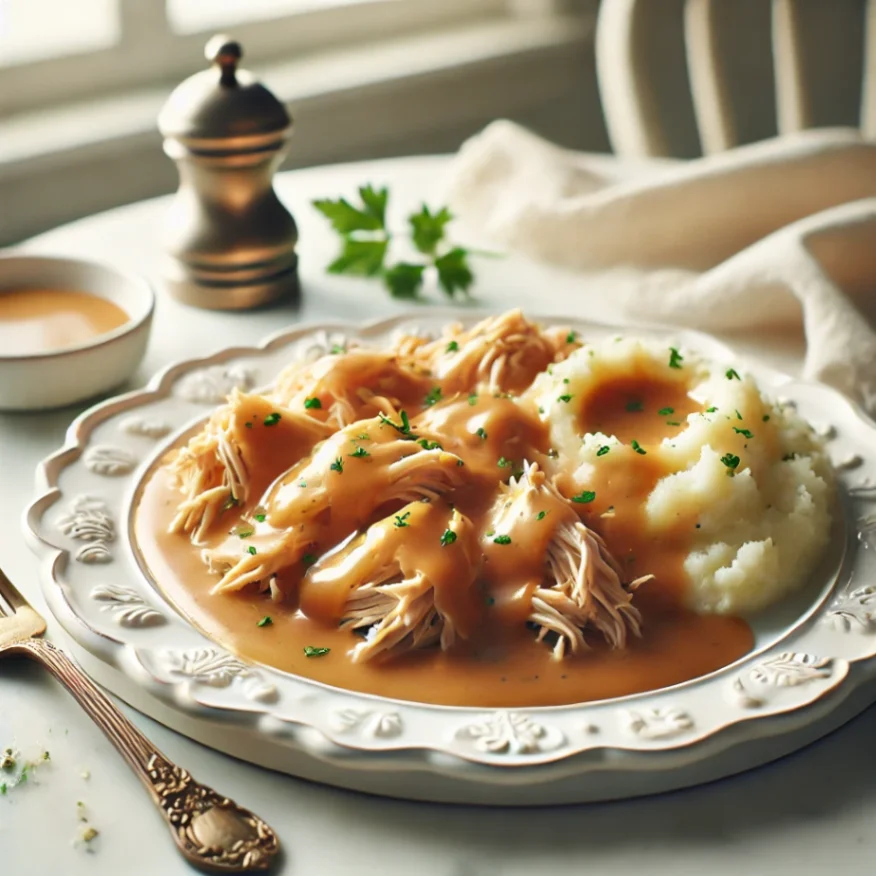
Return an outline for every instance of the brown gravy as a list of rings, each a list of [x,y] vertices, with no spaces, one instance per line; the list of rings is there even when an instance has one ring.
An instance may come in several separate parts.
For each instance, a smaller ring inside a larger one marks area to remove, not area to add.
[[[53,289],[28,289],[13,291],[0,291],[0,354],[9,356],[36,354],[78,346],[119,327],[129,320],[128,314],[116,304],[99,296],[80,291]]]
[[[600,459],[590,488],[597,494],[592,502],[574,507],[584,524],[602,535],[625,570],[625,581],[647,573],[656,576],[636,592],[635,603],[643,614],[643,636],[629,638],[626,649],[614,651],[594,636],[588,653],[558,661],[521,621],[526,615],[532,564],[511,545],[501,548],[484,539],[484,577],[492,594],[488,608],[476,614],[482,632],[444,652],[437,648],[411,652],[389,661],[354,663],[346,656],[358,639],[354,633],[303,615],[294,604],[282,604],[251,593],[209,594],[216,582],[186,538],[167,533],[178,499],[166,470],[156,468],[143,487],[133,533],[148,571],[181,612],[212,638],[245,658],[334,686],[400,699],[449,705],[495,707],[555,705],[591,701],[655,689],[689,680],[728,665],[752,649],[753,637],[747,623],[737,618],[697,615],[680,607],[684,583],[682,564],[696,520],[680,520],[672,537],[649,537],[643,524],[643,501],[664,473],[647,448],[677,429],[665,421],[678,422],[700,406],[685,394],[683,387],[643,380],[617,382],[582,404],[582,430],[612,432],[626,442],[635,437],[644,453],[617,446]],[[475,483],[452,494],[454,506],[481,527],[498,481],[510,473],[496,468],[496,459],[505,458],[513,469],[522,458],[543,460],[549,449],[546,430],[533,411],[510,412],[511,400],[486,397],[468,403],[465,396],[436,405],[423,419],[417,434],[441,437],[444,448],[462,457]],[[225,539],[238,520],[235,509],[211,543]],[[309,646],[332,649],[322,657],[306,657],[303,648]],[[573,488],[560,482],[560,488],[568,497]],[[657,414],[670,406],[675,415]],[[480,426],[489,438],[474,435]],[[354,470],[349,460],[343,477]],[[270,615],[270,625],[256,625]]]

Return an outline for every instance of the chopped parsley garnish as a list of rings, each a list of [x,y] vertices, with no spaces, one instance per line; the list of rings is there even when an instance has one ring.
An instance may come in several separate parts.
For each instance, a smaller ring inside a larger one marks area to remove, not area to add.
[[[226,500],[221,509],[222,513],[238,505],[239,501],[233,494],[229,494],[229,496]]]
[[[679,369],[682,367],[682,363],[684,359],[677,348],[670,347],[670,356],[668,364],[670,368]]]
[[[626,412],[639,412],[643,411],[644,407],[643,402],[639,399],[630,399],[626,404]]]
[[[381,413],[379,415],[381,422],[390,426],[403,435],[410,435],[410,425],[408,415],[403,409],[400,413],[401,424],[395,423],[395,422]]]
[[[706,408],[706,413],[712,413],[718,411],[717,407],[713,406]]]
[[[732,379],[741,380],[741,379],[738,373],[735,369],[731,368],[725,372],[726,379]]]
[[[666,423],[667,425],[676,427],[681,425],[682,424],[678,421],[673,421],[667,420]]]
[[[248,538],[252,536],[255,530],[249,529],[242,529],[237,532],[238,537],[242,539]]]
[[[329,653],[331,649],[328,647],[320,647],[307,645],[309,646],[304,646],[303,650],[306,657],[318,657],[323,656]]]
[[[431,441],[425,438],[421,438],[416,441],[416,443],[426,450],[442,450],[443,448],[441,444],[436,441]]]
[[[457,533],[450,529],[446,529],[442,535],[440,539],[440,543],[442,547],[450,545],[454,543],[457,539]]]
[[[674,408],[670,407],[664,407],[658,411],[658,416],[666,416],[674,414]]]
[[[606,454],[610,451],[610,447],[607,445],[602,445],[597,451],[595,456],[600,457]]]
[[[459,351],[459,345],[457,341],[453,340],[446,345],[445,352],[449,353]]]
[[[566,337],[566,343],[569,344],[575,343],[577,340],[577,332],[571,330]]]
[[[248,421],[244,423],[245,427],[249,429],[253,428],[253,423],[250,421]]]
[[[346,349],[342,345],[338,344],[333,344],[330,350],[330,354],[336,355],[341,354],[346,352]]]
[[[511,537],[507,535],[498,535],[493,538],[493,543],[500,545],[507,545],[511,543]]]
[[[733,471],[740,465],[740,457],[729,453],[728,453],[721,457],[720,461],[731,471]]]
[[[258,522],[264,522],[266,519],[266,514],[262,513],[259,513],[254,515],[254,519]]]
[[[281,417],[280,413],[276,412],[272,412],[267,416],[265,417],[263,422],[266,427],[274,426],[280,421]]]
[[[754,437],[752,432],[747,429],[741,429],[734,427],[733,430],[735,433],[739,434],[748,439],[750,439]]]
[[[470,406],[474,406],[477,402],[477,394],[473,393],[471,393],[468,397],[468,403]]]
[[[356,436],[355,440],[360,441],[370,440],[370,437],[368,433],[360,433],[360,434]]]
[[[588,504],[593,502],[596,497],[595,491],[585,490],[576,496],[572,496],[572,501],[579,504]]]
[[[766,415],[766,414],[762,416],[762,421],[765,422],[769,421],[770,419],[770,415]]]
[[[7,783],[4,783],[0,784],[0,795],[4,796],[6,795],[8,791],[8,787]]]
[[[318,559],[317,555],[310,553],[305,553],[300,560],[305,567],[309,567],[316,563]]]
[[[300,488],[305,488],[307,487],[307,483],[302,480],[298,482],[297,486]]]
[[[742,420],[743,418],[741,414],[738,410],[739,409],[735,409],[736,418],[739,420]]]
[[[339,473],[343,473],[343,461],[340,457],[335,459],[333,463],[330,466],[330,470],[336,471]]]
[[[370,453],[362,447],[358,446],[354,452],[347,455],[354,458],[362,458],[370,456]]]
[[[427,408],[433,406],[442,399],[442,392],[440,387],[434,387],[429,391],[424,400],[424,404]]]
[[[641,446],[637,440],[633,439],[631,442],[631,448],[637,453],[641,455],[646,455],[646,452]]]
[[[479,427],[475,433],[477,436],[483,440],[487,439],[488,435],[483,427]]]
[[[254,545],[249,545],[251,546],[248,546],[247,550],[250,555],[255,555],[257,554],[257,550]]]
[[[558,401],[562,402],[567,403],[571,400],[573,396],[570,394],[563,394],[558,397]]]
[[[322,409],[322,404],[320,399],[316,397],[309,397],[305,399],[304,404],[305,409]]]
[[[406,522],[411,513],[412,512],[408,511],[403,514],[399,515],[395,515],[394,527],[399,528],[404,528],[409,526],[410,524]]]
[[[273,620],[272,620],[271,616],[265,616],[256,623],[257,627],[265,627],[273,624]]]
[[[542,510],[536,515],[536,520],[540,521],[544,519],[547,513],[546,511]]]
[[[503,456],[501,456],[497,462],[497,465],[502,468],[506,467],[511,466],[512,463]]]

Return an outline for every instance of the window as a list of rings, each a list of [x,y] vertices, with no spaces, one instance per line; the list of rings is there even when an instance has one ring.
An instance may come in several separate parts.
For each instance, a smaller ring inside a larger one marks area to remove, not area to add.
[[[154,85],[171,85],[198,69],[207,37],[227,27],[243,43],[249,64],[275,60],[288,60],[328,49],[342,48],[377,40],[511,14],[510,0],[0,0],[0,116]]]

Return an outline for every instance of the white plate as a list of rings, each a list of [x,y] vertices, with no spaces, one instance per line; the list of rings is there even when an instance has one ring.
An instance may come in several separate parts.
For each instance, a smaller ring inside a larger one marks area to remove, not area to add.
[[[876,588],[873,584],[876,515],[876,427],[852,404],[828,387],[796,381],[755,364],[749,367],[767,391],[795,406],[828,439],[841,487],[842,509],[830,556],[805,595],[754,622],[756,648],[737,663],[699,679],[658,691],[588,704],[508,710],[439,707],[356,694],[242,661],[216,645],[180,616],[140,570],[129,541],[133,494],[145,471],[175,436],[206,415],[235,386],[251,388],[269,384],[284,365],[297,358],[311,358],[352,337],[379,344],[401,329],[434,332],[450,319],[473,323],[476,312],[432,310],[355,329],[341,324],[287,330],[256,348],[226,349],[208,358],[179,363],[156,376],[147,388],[100,404],[73,421],[64,448],[41,464],[39,495],[25,514],[25,528],[43,561],[42,582],[48,605],[78,645],[76,656],[97,679],[136,708],[194,739],[248,761],[304,777],[365,791],[415,799],[521,805],[597,800],[655,792],[711,780],[782,756],[841,724],[868,705],[876,693]],[[717,360],[738,364],[738,357],[712,338],[695,332],[637,326],[626,331],[692,347]],[[544,322],[570,324],[589,339],[617,334],[618,328],[552,318]]]

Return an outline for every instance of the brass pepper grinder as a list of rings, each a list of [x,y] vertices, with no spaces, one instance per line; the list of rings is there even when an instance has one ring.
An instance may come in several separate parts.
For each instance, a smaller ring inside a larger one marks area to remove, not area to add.
[[[242,55],[241,45],[220,34],[208,42],[204,53],[213,66],[186,79],[171,93],[158,118],[166,154],[176,162],[181,180],[168,219],[166,242],[168,256],[164,277],[170,293],[183,303],[210,309],[246,309],[298,294],[297,255],[295,249],[298,237],[296,223],[272,190],[273,175],[285,153],[293,122],[285,106],[249,72],[236,67]]]

